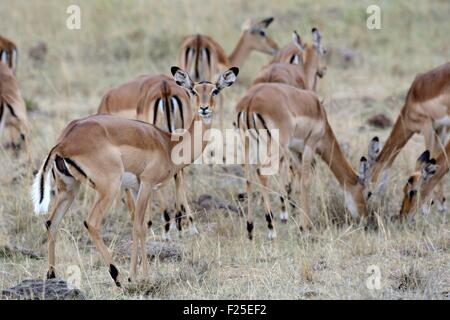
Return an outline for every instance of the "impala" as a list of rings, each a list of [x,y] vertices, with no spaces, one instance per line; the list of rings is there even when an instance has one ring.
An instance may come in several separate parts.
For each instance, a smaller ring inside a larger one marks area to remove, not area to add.
[[[299,224],[301,229],[311,226],[308,187],[310,183],[311,164],[314,154],[318,153],[327,164],[345,191],[345,198],[347,207],[353,218],[366,217],[367,215],[363,193],[364,187],[360,182],[360,178],[347,161],[328,122],[325,110],[314,93],[307,90],[301,90],[285,84],[271,83],[266,83],[252,86],[237,104],[237,125],[241,132],[244,145],[244,168],[247,181],[248,212],[247,229],[249,238],[252,239],[253,221],[250,174],[248,160],[250,155],[249,145],[250,139],[258,138],[258,130],[279,129],[279,141],[272,140],[269,134],[268,143],[278,143],[281,157],[287,159],[292,155],[296,168],[300,174],[300,201],[301,211]],[[263,175],[261,169],[264,165],[258,165],[257,173],[262,189],[262,194],[266,210],[266,219],[269,230],[268,238],[272,239],[276,237],[271,206],[267,190],[269,176]],[[286,182],[285,171],[281,164],[288,162],[283,160],[280,165],[281,171],[281,181]],[[252,128],[255,136],[245,133]],[[281,212],[280,219],[286,219],[285,212]],[[301,162],[297,160],[300,152],[302,156]],[[362,159],[361,166],[363,166],[366,159]]]
[[[110,253],[100,234],[101,225],[106,213],[122,184],[139,184],[139,189],[133,223],[133,238],[129,281],[135,281],[139,251],[144,276],[148,275],[147,253],[145,244],[146,240],[145,211],[151,198],[151,193],[169,180],[187,164],[175,164],[172,160],[172,150],[180,144],[191,151],[191,162],[201,155],[206,144],[203,135],[211,126],[212,115],[215,108],[215,96],[223,89],[233,84],[239,70],[233,67],[221,74],[215,84],[207,82],[194,83],[186,72],[174,66],[171,70],[177,84],[196,94],[197,111],[188,129],[179,135],[181,142],[174,141],[173,135],[145,122],[105,114],[95,115],[73,121],[64,129],[56,144],[47,156],[35,178],[32,189],[32,196],[35,214],[47,212],[51,200],[50,185],[51,172],[54,171],[57,190],[57,199],[52,207],[50,217],[46,223],[48,234],[48,278],[55,278],[55,237],[60,223],[74,199],[81,183],[86,183],[96,191],[96,199],[84,224],[90,236],[109,268],[110,274],[117,286],[121,286],[121,278]],[[201,141],[201,148],[196,148],[192,145]],[[201,123],[201,134],[195,129]]]
[[[14,73],[16,72],[17,64],[17,59],[18,53],[16,45],[11,41],[1,36],[0,37],[0,61],[6,64],[12,69]]]
[[[399,215],[399,218],[403,220],[407,218],[410,219],[418,207],[422,207],[423,211],[427,213],[428,209],[426,204],[432,190],[442,179],[449,171],[450,142],[445,145],[445,149],[435,158],[430,158],[430,152],[427,150],[421,154],[416,163],[416,171],[409,177],[407,182],[403,189],[403,200]]]
[[[26,152],[27,154],[28,162],[31,163],[31,156],[29,144],[28,125],[27,115],[25,103],[21,95],[17,80],[12,71],[7,65],[0,61],[0,137],[1,137],[4,129],[7,128],[10,130],[11,138],[11,144],[16,151],[21,148],[22,141],[24,143]],[[19,141],[16,142],[15,134],[16,132]]]
[[[238,41],[231,54],[228,57],[221,45],[209,36],[197,34],[185,37],[182,42],[178,57],[178,62],[183,70],[187,70],[192,78],[197,81],[205,80],[210,81],[220,71],[233,66],[242,67],[252,50],[255,50],[272,55],[276,53],[278,49],[277,45],[265,32],[274,19],[273,17],[269,17],[257,23],[253,23],[249,18],[242,26],[242,32]],[[220,128],[223,133],[224,125],[224,116],[223,97],[220,95],[219,110],[219,116]]]
[[[380,142],[377,136],[369,142],[369,161],[363,180],[378,185],[379,192],[383,192],[388,178],[388,172],[398,154],[414,133],[423,133],[425,140],[425,147],[435,156],[439,151],[445,145],[447,136],[447,130],[450,125],[450,63],[447,63],[425,73],[417,75],[410,88],[407,94],[404,105],[384,146],[380,152]],[[441,184],[437,190],[439,210],[445,210],[445,199]]]
[[[98,110],[98,114],[107,113],[122,116],[131,119],[136,119],[151,123],[168,132],[173,132],[177,129],[184,129],[192,120],[192,112],[189,94],[185,89],[177,85],[173,79],[161,74],[152,76],[148,75],[144,75],[110,90],[105,95],[102,100]],[[180,232],[182,228],[181,218],[185,210],[188,220],[193,221],[192,214],[187,199],[183,182],[184,178],[182,169],[175,177],[175,182],[177,195],[176,208],[176,224]],[[159,202],[165,223],[163,239],[169,240],[170,222],[171,218],[166,199],[159,191]],[[126,197],[128,207],[131,213],[134,211],[134,202],[133,197],[129,189],[126,189]],[[191,233],[196,233],[195,227],[192,223]],[[136,184],[133,194],[137,193],[138,186]]]
[[[320,32],[317,28],[312,28],[312,43],[302,43],[301,38],[295,30],[292,35],[293,41],[281,49],[272,60],[260,73],[253,83],[272,82],[279,82],[289,84],[297,87],[301,89],[306,89],[316,91],[317,77],[323,77],[327,69],[321,66],[320,58],[325,52],[321,43],[322,36]]]

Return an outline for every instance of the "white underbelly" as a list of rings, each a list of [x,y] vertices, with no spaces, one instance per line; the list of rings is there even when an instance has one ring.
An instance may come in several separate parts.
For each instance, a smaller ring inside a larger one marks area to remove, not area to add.
[[[450,117],[446,115],[447,116],[441,117],[443,118],[435,119],[434,122],[434,126],[435,128],[442,127],[450,127]]]
[[[304,140],[296,138],[292,138],[288,145],[288,148],[292,151],[299,153],[303,153],[305,146]]]
[[[122,188],[132,189],[133,190],[139,190],[139,181],[136,175],[130,172],[124,172],[122,176]]]

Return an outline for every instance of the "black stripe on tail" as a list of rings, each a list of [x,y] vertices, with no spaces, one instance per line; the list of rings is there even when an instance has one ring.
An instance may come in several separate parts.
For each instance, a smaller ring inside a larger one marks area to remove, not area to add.
[[[18,118],[13,109],[11,105],[7,104],[6,105],[6,106],[9,110],[12,116],[16,118]]]
[[[270,131],[267,126],[265,121],[260,114],[256,113],[256,114],[258,118],[261,122],[264,128],[267,130],[269,138],[271,138],[271,134]]]
[[[183,105],[180,99],[177,95],[175,95],[172,97],[176,100],[179,107],[180,116],[181,120],[181,128],[183,129],[185,128],[184,117],[183,109]]]
[[[160,100],[160,98],[159,98],[157,99],[156,100],[154,105],[153,116],[153,125],[156,125],[157,118],[158,112],[158,107]]]
[[[2,103],[0,103],[0,123],[1,123],[4,112],[4,104]]]
[[[41,176],[40,179],[40,196],[39,203],[42,203],[44,195],[44,181],[47,169],[48,164],[54,148],[49,152],[49,153],[44,163]]]
[[[168,132],[172,133],[171,118],[171,110],[167,95],[164,99],[165,101],[165,109],[167,125]]]

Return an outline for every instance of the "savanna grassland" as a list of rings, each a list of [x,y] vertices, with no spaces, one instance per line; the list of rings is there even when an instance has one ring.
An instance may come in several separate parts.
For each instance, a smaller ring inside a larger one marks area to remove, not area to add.
[[[95,113],[103,94],[110,88],[145,73],[169,73],[170,66],[175,65],[178,48],[183,35],[203,33],[213,36],[229,53],[238,39],[241,25],[246,18],[276,17],[268,32],[280,46],[290,41],[292,31],[297,30],[306,41],[311,41],[310,29],[315,26],[321,30],[326,54],[322,60],[327,66],[327,74],[319,83],[318,93],[323,100],[331,124],[341,145],[345,145],[350,162],[356,168],[360,157],[366,153],[369,140],[376,134],[385,142],[391,128],[377,129],[365,123],[369,117],[382,112],[394,122],[402,106],[406,91],[417,73],[425,71],[450,60],[450,3],[446,1],[308,1],[304,0],[260,1],[224,0],[220,1],[172,0],[165,1],[67,0],[0,0],[0,34],[16,42],[19,49],[18,78],[29,113],[34,168],[26,167],[25,156],[15,158],[7,148],[0,148],[0,289],[8,288],[25,279],[44,277],[47,270],[45,216],[33,216],[29,191],[32,175],[55,142],[61,130],[70,120]],[[450,290],[450,215],[433,209],[428,216],[418,213],[411,224],[392,223],[388,217],[398,212],[404,184],[424,146],[423,137],[416,134],[395,161],[385,196],[372,200],[370,204],[379,226],[365,231],[363,226],[351,222],[344,207],[344,196],[331,172],[319,159],[310,183],[315,227],[310,233],[300,233],[295,222],[296,212],[291,210],[291,219],[286,225],[276,224],[278,239],[267,241],[262,199],[255,197],[256,227],[253,243],[245,237],[246,218],[228,209],[203,208],[196,202],[201,195],[208,194],[228,205],[245,207],[245,202],[237,202],[237,194],[245,189],[240,170],[226,170],[220,166],[190,166],[187,176],[188,198],[195,212],[199,236],[178,238],[172,230],[172,242],[163,245],[177,253],[177,259],[152,259],[150,278],[124,290],[115,288],[99,254],[83,226],[95,193],[84,187],[61,225],[56,248],[58,276],[68,279],[70,266],[78,266],[81,271],[80,289],[91,299],[217,299],[222,298],[263,299],[353,299],[358,298],[405,299],[448,299]],[[125,205],[111,209],[104,222],[103,233],[108,247],[115,252],[115,258],[121,272],[127,275],[129,267],[128,250],[132,227]],[[269,56],[255,52],[241,69],[238,82],[226,93],[226,123],[231,129],[235,105],[261,67],[270,60]],[[368,30],[366,26],[366,7],[374,3],[381,7],[382,30]],[[66,8],[73,2],[81,7],[82,20],[81,30],[68,30]],[[366,285],[368,267],[374,265],[381,271],[381,289],[371,291]],[[154,207],[154,236],[149,233],[147,242],[161,245],[162,224],[158,207]],[[272,179],[273,206],[279,211],[277,179]],[[47,52],[37,57],[29,52],[40,42],[46,44]],[[336,215],[345,222],[338,224],[330,223]],[[23,253],[24,248],[36,254],[38,259]],[[173,187],[167,187],[168,196],[172,197]]]

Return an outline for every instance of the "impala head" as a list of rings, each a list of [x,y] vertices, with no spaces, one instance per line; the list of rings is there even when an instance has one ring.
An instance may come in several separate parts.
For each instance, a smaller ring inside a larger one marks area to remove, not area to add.
[[[188,90],[196,99],[196,105],[198,108],[197,112],[208,125],[211,122],[212,116],[215,106],[216,98],[222,90],[232,85],[236,81],[239,70],[237,67],[233,67],[220,74],[216,82],[212,83],[207,81],[203,81],[195,83],[190,77],[188,73],[178,67],[172,66],[171,72],[177,84]]]
[[[435,158],[430,159],[430,152],[427,150],[421,154],[417,160],[416,165],[415,171],[409,178],[403,189],[403,199],[402,204],[399,215],[400,218],[404,218],[408,216],[415,211],[419,202],[419,193],[421,186],[431,178],[435,174],[437,167]]]
[[[249,18],[242,26],[243,35],[243,39],[251,49],[255,50],[272,55],[273,55],[278,51],[278,47],[272,38],[267,35],[267,29],[274,19],[273,17],[268,17],[254,24]]]
[[[322,36],[319,30],[315,27],[311,30],[313,42],[305,45],[304,46],[304,57],[305,61],[310,61],[311,65],[317,70],[316,74],[319,78],[323,77],[326,71],[326,67],[321,65],[320,60],[321,60],[321,56],[325,54],[326,50],[322,46]]]
[[[378,137],[375,137],[369,142],[367,158],[365,156],[361,157],[359,166],[358,177],[360,184],[364,187],[365,191],[364,191],[366,199],[370,198],[373,194],[370,189],[371,187],[369,182],[371,177],[373,166],[376,162],[376,160],[380,152],[380,142]]]

